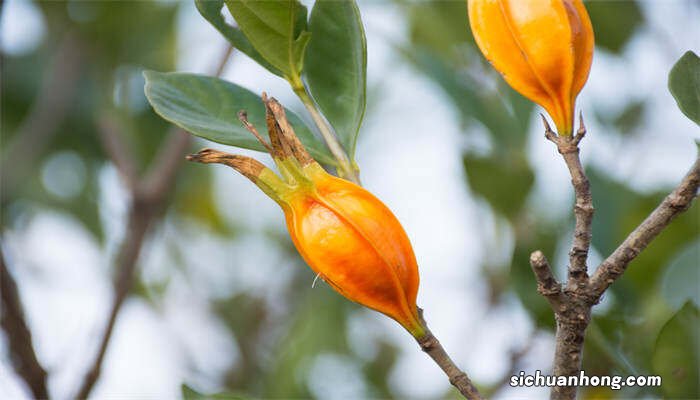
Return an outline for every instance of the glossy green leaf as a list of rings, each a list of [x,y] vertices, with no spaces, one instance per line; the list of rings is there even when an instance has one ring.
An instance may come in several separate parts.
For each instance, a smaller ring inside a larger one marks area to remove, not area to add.
[[[589,14],[594,30],[596,46],[602,47],[615,53],[619,53],[634,34],[636,29],[644,22],[643,16],[639,4],[635,1],[628,0],[624,1],[589,1],[584,4]]]
[[[227,24],[220,10],[224,7],[224,0],[195,0],[195,4],[200,14],[215,28],[238,50],[245,54],[272,73],[279,76],[284,75],[281,71],[268,62],[254,47],[240,29]]]
[[[687,51],[678,61],[671,70],[669,76],[669,89],[676,100],[678,106],[686,116],[700,126],[700,59],[693,51]]]
[[[218,143],[255,150],[264,151],[264,147],[242,125],[237,115],[240,110],[247,110],[249,122],[255,125],[263,136],[267,138],[264,107],[261,98],[250,91],[237,85],[217,78],[187,73],[163,73],[147,70],[144,74],[146,80],[145,91],[148,99],[156,112],[165,119],[179,126],[195,135]],[[313,157],[321,163],[334,165],[335,161],[326,148],[294,113],[286,109],[287,116],[297,135]]]
[[[306,8],[296,0],[270,1],[240,0],[226,0],[226,4],[241,30],[264,59],[281,71],[284,77],[291,81],[300,79],[303,63],[304,52],[310,37],[309,33],[306,29]]]
[[[700,394],[698,377],[700,373],[699,367],[700,349],[700,314],[697,307],[688,301],[664,326],[658,336],[652,362],[654,371],[661,376],[662,382],[661,388],[667,398],[695,399],[700,398]]]
[[[692,301],[696,306],[700,306],[700,293],[698,290],[698,282],[700,282],[700,271],[697,266],[700,262],[700,240],[697,240],[684,248],[674,257],[668,265],[664,274],[661,287],[663,297],[672,308],[677,309],[688,300]]]
[[[311,34],[304,61],[305,76],[309,91],[324,115],[333,127],[339,139],[351,158],[353,158],[358,132],[364,115],[366,100],[366,41],[359,9],[353,0],[340,1],[328,0],[317,0],[311,12],[309,27]]]

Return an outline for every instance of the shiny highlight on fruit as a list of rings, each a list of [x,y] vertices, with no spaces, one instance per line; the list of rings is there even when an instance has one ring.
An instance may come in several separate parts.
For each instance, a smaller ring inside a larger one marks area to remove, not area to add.
[[[575,100],[588,78],[594,49],[594,34],[588,14],[581,0],[468,0],[468,13],[472,32],[478,46],[486,58],[503,77],[512,88],[547,110],[554,122],[560,135],[569,136],[573,130]]]
[[[245,112],[239,113],[239,117],[249,131],[255,135],[272,156],[280,172],[280,176],[253,158],[206,149],[189,156],[188,160],[204,163],[220,163],[230,166],[252,181],[281,206],[286,218],[287,228],[296,248],[313,271],[339,293],[347,298],[384,314],[396,320],[416,338],[422,338],[427,334],[415,305],[419,282],[417,262],[407,235],[398,220],[382,202],[362,187],[329,174],[310,156],[295,134],[285,115],[284,108],[274,99],[269,99],[263,93],[270,144],[266,141],[248,121]]]

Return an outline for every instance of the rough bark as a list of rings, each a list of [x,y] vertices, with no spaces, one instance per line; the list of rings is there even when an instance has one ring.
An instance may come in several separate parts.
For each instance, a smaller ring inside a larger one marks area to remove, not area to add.
[[[538,292],[548,300],[554,312],[556,323],[555,348],[553,374],[559,376],[575,376],[580,374],[586,328],[590,322],[592,309],[612,283],[622,275],[631,261],[678,215],[689,208],[692,202],[697,196],[700,183],[700,156],[681,182],[663,201],[620,245],[612,254],[603,261],[590,279],[586,262],[591,242],[591,225],[594,212],[589,182],[579,159],[579,144],[586,132],[582,117],[578,133],[573,136],[558,136],[550,128],[544,116],[545,138],[556,144],[559,152],[562,156],[570,173],[575,196],[574,213],[576,219],[571,249],[569,253],[568,279],[565,286],[556,280],[546,259],[540,251],[532,252],[530,263],[538,283]],[[576,398],[577,387],[562,386],[552,388],[551,398],[557,400]]]
[[[700,156],[680,183],[642,223],[636,228],[630,234],[610,256],[603,261],[590,279],[590,291],[598,300],[610,285],[623,274],[630,262],[677,216],[689,208],[693,200],[697,197],[700,184]]]

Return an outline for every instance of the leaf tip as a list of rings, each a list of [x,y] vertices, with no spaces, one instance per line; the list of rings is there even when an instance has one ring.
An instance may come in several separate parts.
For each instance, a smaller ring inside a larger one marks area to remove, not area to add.
[[[144,69],[142,72],[142,74],[147,83],[153,79],[156,75],[163,74],[159,72],[154,70]]]

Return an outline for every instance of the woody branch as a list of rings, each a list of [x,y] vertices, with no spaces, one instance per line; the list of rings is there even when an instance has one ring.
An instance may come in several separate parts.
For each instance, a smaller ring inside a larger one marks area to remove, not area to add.
[[[579,144],[586,132],[582,117],[577,135],[565,136],[555,135],[543,116],[546,138],[555,143],[569,170],[575,195],[574,213],[576,218],[571,250],[569,255],[568,278],[566,284],[558,283],[542,251],[532,252],[530,263],[538,283],[538,292],[548,300],[554,312],[556,323],[555,350],[553,373],[558,376],[574,376],[580,374],[585,331],[590,321],[592,307],[597,304],[610,285],[623,274],[630,262],[678,215],[689,208],[692,202],[697,196],[700,183],[700,158],[698,158],[681,182],[663,201],[620,245],[615,251],[600,264],[593,275],[589,279],[586,261],[590,247],[593,212],[592,199],[589,183],[579,158]],[[557,386],[552,389],[551,399],[576,399],[576,386]]]

